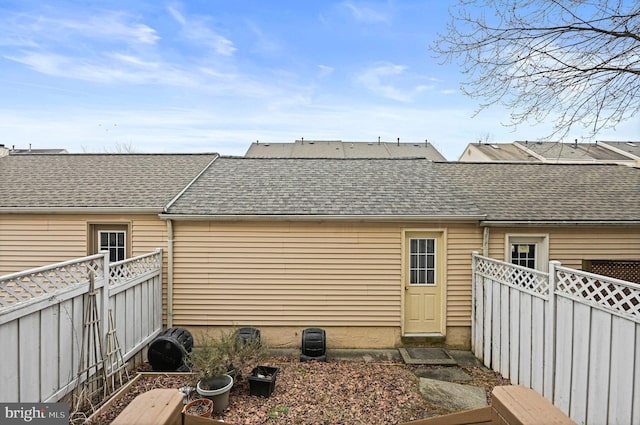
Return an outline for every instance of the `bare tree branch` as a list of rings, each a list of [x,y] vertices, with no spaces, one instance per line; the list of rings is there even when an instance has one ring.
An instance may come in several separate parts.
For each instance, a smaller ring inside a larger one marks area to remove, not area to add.
[[[445,34],[441,34],[432,48],[445,63],[458,62],[466,79],[462,84],[462,92],[480,100],[479,111],[495,104],[505,105],[511,112],[511,125],[516,126],[528,121],[543,122],[553,118],[554,130],[548,137],[565,137],[574,126],[581,126],[589,131],[591,136],[604,129],[611,128],[635,115],[640,108],[640,2],[619,0],[459,0],[458,4],[450,8],[451,19]]]

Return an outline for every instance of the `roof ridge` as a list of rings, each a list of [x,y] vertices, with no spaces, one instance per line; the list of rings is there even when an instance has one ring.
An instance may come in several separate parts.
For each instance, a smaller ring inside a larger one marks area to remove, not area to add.
[[[167,212],[170,207],[199,179],[199,177],[203,175],[220,156],[221,155],[215,154],[214,158],[186,185],[182,189],[163,209],[163,212]]]

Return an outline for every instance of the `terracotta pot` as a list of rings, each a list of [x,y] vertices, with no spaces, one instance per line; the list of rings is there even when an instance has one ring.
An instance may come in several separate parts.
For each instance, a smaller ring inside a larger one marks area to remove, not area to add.
[[[188,414],[204,417],[210,417],[212,413],[214,404],[212,400],[205,398],[199,398],[191,401],[185,406],[183,411]],[[203,405],[206,410],[202,413],[192,413],[189,411],[192,407],[198,405]]]

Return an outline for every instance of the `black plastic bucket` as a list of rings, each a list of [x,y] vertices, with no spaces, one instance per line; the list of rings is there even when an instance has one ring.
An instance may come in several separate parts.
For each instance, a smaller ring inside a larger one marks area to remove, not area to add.
[[[302,331],[302,352],[300,358],[301,361],[317,360],[318,361],[326,361],[326,334],[324,330],[319,328],[308,328]]]
[[[193,349],[193,338],[190,332],[183,328],[177,327],[173,327],[167,329],[159,334],[150,344],[147,355],[149,363],[154,371],[176,371],[180,369],[184,369],[186,355]]]
[[[237,330],[236,337],[236,341],[243,343],[243,344],[257,342],[259,345],[261,337],[260,334],[260,330],[256,328],[252,328],[246,327],[248,328],[241,328]]]

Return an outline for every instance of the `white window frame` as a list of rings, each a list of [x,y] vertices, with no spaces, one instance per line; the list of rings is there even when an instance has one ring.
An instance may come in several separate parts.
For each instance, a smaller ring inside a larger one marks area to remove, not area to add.
[[[409,250],[408,254],[409,256],[408,267],[409,285],[414,286],[437,286],[438,259],[437,246],[438,242],[437,238],[429,237],[409,237]],[[414,255],[411,250],[411,241],[418,240],[432,241],[433,245],[433,252],[425,252],[425,255],[429,255],[433,257],[433,266],[429,268],[427,258],[425,258],[425,263],[424,267],[412,267],[411,257]],[[424,271],[426,283],[413,283],[411,277],[413,270],[420,271]],[[433,275],[433,282],[428,282],[427,276],[429,271],[432,271]]]
[[[98,230],[98,251],[106,250],[110,252],[109,256],[110,262],[122,261],[118,259],[113,260],[111,257],[111,248],[119,249],[122,248],[124,254],[122,259],[127,259],[127,231],[121,230]],[[124,242],[122,247],[117,244],[112,247],[109,242],[106,247],[103,247],[102,243],[102,234],[124,234]],[[116,255],[117,258],[117,252]]]
[[[505,252],[504,261],[511,264],[511,259],[512,245],[517,244],[522,244],[535,245],[536,247],[535,260],[535,269],[544,272],[548,272],[549,254],[549,234],[513,234],[507,233],[505,236]]]

